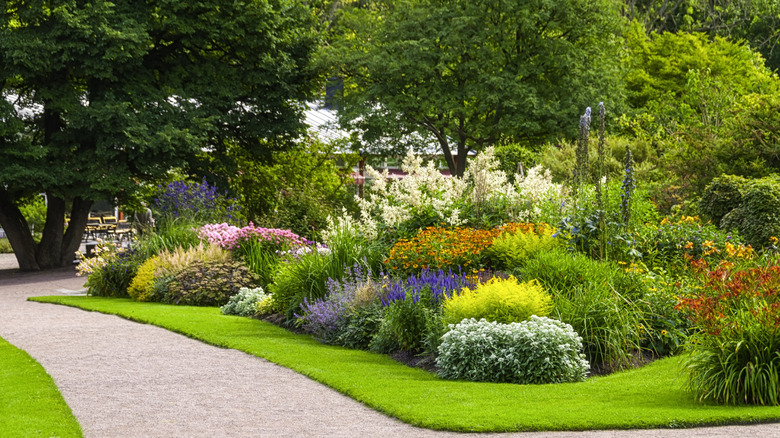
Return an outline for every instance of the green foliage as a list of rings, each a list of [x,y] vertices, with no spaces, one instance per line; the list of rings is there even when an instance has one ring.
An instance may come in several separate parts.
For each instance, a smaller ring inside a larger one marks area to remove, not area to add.
[[[633,366],[633,353],[639,350],[641,340],[639,330],[643,318],[634,301],[644,296],[646,286],[630,273],[619,269],[615,263],[598,262],[578,253],[568,254],[559,250],[540,254],[518,271],[524,279],[536,279],[554,296],[554,309],[551,314],[558,319],[571,325],[582,336],[586,355],[591,364],[603,371],[620,369]]]
[[[158,256],[153,256],[140,265],[135,276],[128,287],[128,295],[132,298],[138,301],[159,301],[160,296],[155,296],[154,292],[155,274],[160,264]]]
[[[533,280],[520,284],[515,277],[510,277],[506,279],[494,278],[479,284],[474,290],[464,289],[458,294],[454,294],[443,301],[442,314],[444,324],[456,324],[467,318],[480,319],[485,319],[489,322],[509,323],[525,321],[533,315],[542,316],[547,316],[552,308],[552,299],[537,282]]]
[[[21,205],[20,210],[22,214],[25,218],[29,227],[36,233],[42,233],[46,222],[46,205],[42,196],[35,196],[34,197]]]
[[[310,135],[291,150],[272,154],[269,162],[256,160],[252,155],[242,154],[235,156],[239,170],[230,179],[231,189],[239,195],[245,208],[248,219],[269,227],[291,230],[295,233],[314,241],[321,241],[320,232],[327,227],[327,217],[340,212],[342,205],[350,206],[354,194],[350,172],[357,159],[357,155],[338,153],[345,146],[337,142],[326,143]]]
[[[345,224],[329,231],[327,238],[328,250],[314,251],[301,255],[296,259],[281,265],[268,289],[274,296],[274,311],[285,313],[289,321],[293,319],[295,313],[300,313],[300,306],[306,297],[310,302],[327,294],[327,282],[329,278],[338,281],[343,279],[346,271],[354,266],[360,266],[367,272],[379,273],[385,254],[383,247],[375,242],[371,242],[359,236],[356,230]]]
[[[584,381],[590,367],[582,352],[582,341],[570,325],[543,317],[532,316],[529,321],[507,324],[467,319],[454,326],[444,335],[436,361],[439,368],[439,375],[445,379],[487,382],[503,382],[523,384],[538,384]]]
[[[732,269],[733,264],[722,264],[711,268],[705,261],[695,264],[698,283],[696,288],[680,300],[679,306],[692,320],[697,330],[689,339],[688,347],[690,355],[685,362],[685,368],[689,372],[687,388],[692,391],[699,400],[712,400],[719,403],[732,404],[741,403],[778,406],[780,402],[780,330],[778,324],[780,317],[780,269],[774,257],[765,265],[756,265],[742,269]]]
[[[183,219],[167,221],[159,227],[157,227],[153,233],[145,233],[138,242],[138,246],[139,250],[144,252],[148,257],[159,254],[163,251],[174,251],[178,248],[185,249],[197,246],[201,241],[196,231],[197,224],[193,222]]]
[[[216,262],[194,261],[187,270],[177,273],[169,283],[163,301],[172,304],[204,306],[224,306],[232,296],[237,294],[241,288],[252,288],[256,286],[258,279],[243,263],[237,261],[227,262]]]
[[[723,217],[734,209],[740,206],[742,202],[742,198],[748,182],[745,178],[734,175],[722,175],[713,180],[706,188],[703,193],[699,205],[699,211],[705,219],[709,220],[717,226],[721,224]]]
[[[103,266],[97,268],[94,272],[90,274],[85,285],[88,289],[88,294],[93,296],[114,297],[128,297],[128,287],[136,275],[137,271],[140,266],[146,259],[146,255],[142,252],[132,249],[119,252],[114,256],[108,258]]]
[[[13,249],[10,244],[10,243],[7,238],[0,238],[0,254],[2,254],[13,253]]]
[[[495,155],[499,162],[498,170],[504,171],[510,182],[514,183],[516,179],[516,175],[522,170],[523,174],[527,174],[528,170],[532,168],[537,159],[537,153],[526,146],[516,143],[509,143],[500,145],[495,148]]]
[[[643,316],[644,322],[640,329],[643,349],[650,351],[657,357],[672,355],[679,353],[691,332],[692,324],[676,307],[680,290],[671,280],[660,277],[651,279],[650,287],[644,297],[636,302]]]
[[[347,314],[335,337],[334,344],[354,349],[368,350],[374,337],[381,329],[384,312],[384,307],[378,302],[373,302],[369,304],[352,307]]]
[[[635,27],[627,35],[627,44],[630,51],[630,68],[625,78],[628,92],[629,103],[634,108],[645,108],[651,101],[660,102],[666,99],[680,97],[689,91],[688,74],[691,71],[709,72],[711,76],[738,90],[740,95],[771,90],[776,85],[769,70],[765,68],[762,58],[746,45],[722,38],[708,39],[706,35],[699,33],[668,33],[647,35]],[[668,101],[669,105],[678,103]]]
[[[406,299],[393,301],[385,310],[379,333],[384,336],[388,336],[395,342],[389,342],[389,346],[396,346],[401,350],[412,353],[420,353],[423,349],[431,310],[427,308],[424,298],[416,302],[408,295]],[[374,349],[381,352],[392,352],[382,350],[375,344]]]
[[[546,139],[561,133],[573,134],[569,123],[580,108],[604,95],[618,95],[619,39],[610,36],[620,34],[622,23],[615,2],[571,0],[555,2],[544,0],[523,3],[488,0],[478,2],[427,0],[382,3],[382,8],[363,8],[356,4],[343,9],[324,57],[332,68],[345,78],[344,104],[341,111],[341,122],[360,133],[361,147],[384,149],[386,144],[406,145],[395,140],[414,130],[439,142],[451,172],[461,176],[467,160],[453,161],[449,153],[462,157],[470,150],[479,150],[502,139],[513,141]],[[600,65],[597,70],[588,65]]]
[[[704,259],[712,261],[716,261],[733,256],[740,258],[750,258],[753,254],[752,249],[745,247],[739,235],[719,229],[714,225],[709,223],[703,224],[698,217],[683,216],[674,222],[666,218],[659,225],[647,224],[637,230],[637,249],[642,255],[642,262],[649,268],[655,270],[659,269],[673,273],[685,270],[690,259]]]
[[[740,206],[725,215],[721,224],[725,230],[737,230],[747,243],[757,248],[769,246],[773,243],[773,239],[780,237],[780,176],[775,175],[751,181],[746,187]]]
[[[492,244],[488,248],[486,254],[490,261],[490,266],[495,269],[502,270],[511,270],[522,266],[526,260],[532,258],[538,253],[552,250],[560,245],[560,241],[554,237],[555,230],[551,227],[537,227],[537,231],[525,232],[521,230],[516,232],[508,232],[504,231],[500,235],[493,239]]]
[[[251,288],[240,288],[238,293],[229,298],[229,302],[219,309],[226,315],[251,316],[255,315],[257,312],[257,307],[264,301],[270,299],[270,295],[268,294],[260,287],[249,289]]]

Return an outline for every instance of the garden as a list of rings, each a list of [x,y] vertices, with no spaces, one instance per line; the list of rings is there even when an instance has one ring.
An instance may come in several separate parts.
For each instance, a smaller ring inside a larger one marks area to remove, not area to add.
[[[780,356],[780,257],[777,252],[779,203],[765,202],[780,193],[780,182],[770,177],[753,181],[724,175],[707,186],[698,206],[701,216],[661,213],[637,177],[631,150],[626,146],[617,175],[598,168],[606,156],[604,134],[589,138],[590,110],[585,114],[571,181],[556,182],[550,170],[538,165],[523,175],[506,175],[492,147],[475,156],[461,178],[445,177],[434,164],[410,152],[403,160],[404,179],[394,179],[367,166],[370,182],[352,213],[345,209],[327,217],[326,226],[308,235],[241,222],[239,202],[204,182],[159,185],[152,201],[158,225],[126,249],[104,241],[93,258],[83,257],[78,267],[92,298],[52,298],[47,300],[108,312],[166,327],[215,344],[248,351],[297,370],[381,410],[415,424],[454,430],[517,430],[604,427],[610,428],[683,426],[778,419]],[[485,391],[483,403],[494,403],[491,393],[508,391],[544,399],[573,398],[587,411],[590,401],[615,394],[617,386],[630,393],[664,394],[669,412],[627,421],[623,416],[563,422],[564,426],[524,423],[438,420],[400,409],[398,399],[377,389],[377,382],[414,398],[440,387]],[[302,351],[284,353],[287,338]],[[740,413],[747,405],[756,407],[745,417]]]

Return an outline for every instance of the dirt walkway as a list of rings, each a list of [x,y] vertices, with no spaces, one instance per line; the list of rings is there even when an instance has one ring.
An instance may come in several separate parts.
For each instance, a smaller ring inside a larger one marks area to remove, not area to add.
[[[343,437],[398,437],[493,436],[434,432],[412,427],[378,413],[309,379],[287,369],[237,351],[212,347],[156,327],[130,322],[117,317],[55,305],[27,302],[28,296],[76,293],[84,282],[69,269],[35,274],[18,274],[6,269],[14,265],[8,255],[0,255],[0,335],[38,360],[54,379],[88,437],[246,437],[250,436]],[[506,434],[500,436],[535,437],[763,437],[780,437],[780,424],[677,430],[609,431],[554,433]]]

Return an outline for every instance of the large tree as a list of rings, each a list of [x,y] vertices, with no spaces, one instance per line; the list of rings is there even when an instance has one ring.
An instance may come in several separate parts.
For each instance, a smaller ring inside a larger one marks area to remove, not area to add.
[[[22,270],[36,270],[69,265],[80,242],[92,202],[99,199],[122,199],[142,182],[159,176],[205,149],[218,151],[228,144],[241,146],[251,154],[266,153],[270,145],[283,145],[300,132],[302,108],[299,102],[311,95],[313,82],[309,60],[316,45],[313,14],[296,0],[251,0],[242,2],[159,0],[130,0],[119,2],[68,0],[7,0],[0,23],[0,121],[0,224],[5,230]],[[21,200],[37,193],[48,195],[47,219],[40,243],[36,244],[18,207]]]
[[[402,0],[363,2],[344,6],[337,15],[334,34],[325,53],[335,75],[345,78],[344,97],[339,111],[342,123],[360,132],[365,143],[371,143],[392,134],[416,132],[428,135],[437,141],[452,173],[463,174],[466,154],[503,140],[536,141],[566,132],[575,133],[577,116],[587,106],[606,99],[613,109],[619,106],[618,74],[620,30],[623,22],[613,0],[535,0],[524,2],[489,0]]]

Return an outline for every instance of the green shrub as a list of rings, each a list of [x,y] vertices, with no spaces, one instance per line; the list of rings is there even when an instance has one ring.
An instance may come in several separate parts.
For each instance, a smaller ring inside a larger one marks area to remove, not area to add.
[[[514,232],[503,231],[498,237],[494,238],[491,244],[486,251],[486,255],[491,261],[491,265],[494,269],[505,270],[513,269],[522,266],[528,259],[541,252],[551,250],[559,245],[559,241],[554,236],[555,230],[545,224],[540,224],[530,231],[518,230]]]
[[[104,265],[95,269],[90,275],[85,285],[87,286],[89,295],[95,296],[118,297],[129,297],[128,292],[128,287],[135,276],[140,265],[145,261],[146,257],[145,253],[133,249],[129,249],[115,254],[115,255],[107,258]]]
[[[241,288],[237,294],[232,296],[226,304],[220,308],[223,314],[230,315],[246,316],[247,317],[252,316],[256,314],[259,303],[269,299],[270,295],[265,292],[260,286],[256,288]]]
[[[135,276],[128,287],[128,293],[131,298],[138,301],[159,301],[160,297],[154,295],[154,288],[155,274],[159,267],[159,257],[153,256],[147,260],[139,267]]]
[[[721,224],[723,217],[731,211],[741,205],[744,191],[747,188],[748,180],[742,177],[733,175],[723,175],[714,179],[705,189],[699,203],[699,210],[703,217],[717,226]]]
[[[506,279],[494,278],[484,283],[480,283],[474,290],[465,288],[458,294],[454,294],[445,300],[442,307],[443,320],[445,324],[456,324],[465,319],[485,319],[489,322],[509,323],[514,322],[519,322],[529,319],[531,315],[547,316],[552,308],[552,297],[546,293],[539,283],[533,280],[520,284],[515,277],[510,277]]]
[[[250,271],[246,265],[238,261],[226,262],[216,262],[194,261],[187,270],[177,273],[168,285],[167,291],[164,297],[165,302],[173,304],[204,306],[222,306],[243,287],[251,288],[257,285],[258,279],[256,275]]]
[[[10,243],[7,238],[0,238],[0,254],[14,253],[13,252],[13,248],[12,248]]]
[[[444,335],[436,361],[441,378],[487,382],[502,382],[524,384],[537,384],[581,381],[585,379],[590,366],[582,353],[582,344],[579,336],[568,324],[542,317],[532,316],[529,321],[507,324],[467,319],[454,326]]]
[[[425,300],[421,299],[416,301],[409,296],[404,300],[396,300],[386,307],[380,331],[390,335],[395,339],[395,342],[400,349],[412,353],[418,353],[423,350],[431,311],[426,308]]]
[[[383,318],[384,308],[378,301],[363,305],[359,305],[351,308],[345,317],[343,322],[336,334],[334,344],[343,346],[348,348],[365,350],[369,348],[372,340],[379,331]]]
[[[776,175],[751,181],[747,186],[740,205],[724,216],[721,224],[724,229],[729,230],[736,229],[744,239],[746,243],[756,248],[762,248],[771,244],[771,238],[780,237],[780,176]]]
[[[147,257],[158,254],[164,250],[173,251],[177,248],[183,248],[185,249],[196,246],[201,242],[196,230],[198,223],[181,219],[170,220],[158,225],[153,233],[145,233],[138,242],[138,247],[140,251],[145,252]]]

